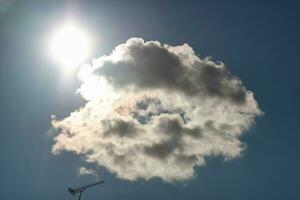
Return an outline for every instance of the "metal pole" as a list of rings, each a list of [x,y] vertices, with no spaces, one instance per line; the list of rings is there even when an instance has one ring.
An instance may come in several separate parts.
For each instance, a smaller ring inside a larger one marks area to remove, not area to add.
[[[83,192],[82,190],[79,194],[78,200],[82,199],[81,198],[82,192]]]

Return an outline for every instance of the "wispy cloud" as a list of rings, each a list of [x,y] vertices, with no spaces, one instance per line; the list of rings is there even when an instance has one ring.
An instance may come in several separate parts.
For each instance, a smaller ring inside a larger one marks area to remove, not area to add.
[[[99,176],[97,172],[95,170],[88,168],[81,166],[83,167],[79,167],[78,170],[78,175],[90,175],[94,177],[95,177],[96,180],[99,180]]]
[[[163,45],[156,41],[145,42],[140,38],[131,38],[127,42],[117,46],[111,54],[94,60],[92,65],[83,65],[78,73],[78,77],[82,84],[78,91],[88,102],[85,106],[71,113],[69,117],[61,120],[53,119],[52,124],[60,132],[54,139],[53,153],[57,154],[64,150],[71,151],[84,156],[87,162],[92,162],[104,167],[121,178],[130,180],[147,179],[159,177],[168,182],[187,180],[195,175],[194,168],[205,164],[205,158],[209,156],[223,156],[227,161],[240,156],[246,145],[239,140],[240,136],[253,124],[255,117],[262,114],[252,92],[246,89],[239,78],[231,74],[222,62],[215,62],[208,58],[200,58],[187,43],[179,46]]]

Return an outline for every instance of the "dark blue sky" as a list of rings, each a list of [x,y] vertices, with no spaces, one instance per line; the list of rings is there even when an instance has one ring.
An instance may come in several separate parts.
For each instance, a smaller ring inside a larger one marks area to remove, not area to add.
[[[300,199],[299,186],[300,175],[299,171],[300,133],[298,122],[300,109],[299,68],[298,59],[300,40],[300,4],[296,1],[250,1],[242,3],[238,1],[166,1],[91,1],[85,0],[70,8],[70,4],[59,1],[12,1],[10,5],[0,16],[0,89],[1,93],[0,110],[0,199],[7,200],[26,199],[30,200],[39,199],[73,199],[66,191],[67,186],[93,182],[93,177],[77,177],[77,167],[84,161],[68,152],[57,156],[51,154],[52,141],[47,132],[51,127],[51,114],[55,114],[59,118],[66,117],[71,112],[85,103],[75,92],[79,85],[75,77],[65,80],[60,69],[49,58],[46,51],[47,35],[52,27],[62,21],[70,10],[76,10],[75,17],[91,32],[98,37],[91,58],[110,52],[114,47],[132,37],[141,37],[147,40],[156,40],[174,45],[185,43],[190,44],[199,55],[211,56],[216,60],[222,60],[233,74],[239,76],[248,89],[253,91],[258,102],[265,115],[257,119],[256,123],[242,139],[248,146],[243,157],[227,162],[217,158],[209,159],[207,166],[197,168],[197,177],[183,184],[167,184],[158,179],[147,181],[129,182],[118,179],[104,170],[100,169],[106,184],[92,190],[85,195],[84,199],[124,200],[129,199],[203,199],[207,200],[218,199],[238,200],[269,199]]]

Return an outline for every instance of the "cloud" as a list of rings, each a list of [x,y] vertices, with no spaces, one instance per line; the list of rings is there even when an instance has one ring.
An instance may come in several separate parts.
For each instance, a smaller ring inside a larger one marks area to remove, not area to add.
[[[82,83],[77,92],[88,101],[86,105],[72,113],[64,119],[60,120],[53,118],[52,124],[58,131],[52,151],[55,155],[63,151],[71,151],[84,157],[87,162],[95,163],[105,168],[120,178],[130,180],[160,178],[167,182],[187,180],[195,176],[195,167],[206,165],[205,159],[210,156],[222,156],[226,161],[240,156],[247,146],[238,139],[254,122],[255,117],[262,113],[259,108],[252,92],[246,89],[239,78],[231,74],[222,62],[215,62],[208,58],[200,58],[188,44],[178,46],[164,45],[156,41],[145,42],[140,38],[132,38],[116,47],[110,55],[106,55],[94,60],[92,65],[83,65],[78,72],[78,78]]]
[[[97,172],[95,170],[87,168],[82,166],[83,167],[79,167],[78,170],[78,175],[90,175],[96,178],[96,180],[99,180],[99,176]]]

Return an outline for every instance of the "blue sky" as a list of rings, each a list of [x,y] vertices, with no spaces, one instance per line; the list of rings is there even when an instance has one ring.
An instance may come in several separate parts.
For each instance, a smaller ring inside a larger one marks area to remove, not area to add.
[[[297,59],[299,51],[299,12],[300,4],[295,1],[250,1],[246,2],[230,1],[225,3],[220,1],[113,1],[77,1],[75,17],[91,32],[99,38],[89,58],[108,54],[117,45],[132,37],[141,37],[147,40],[155,40],[174,45],[188,43],[201,56],[210,56],[225,63],[230,71],[241,79],[248,89],[254,91],[255,97],[265,114],[257,118],[256,123],[241,139],[248,145],[242,157],[226,162],[221,158],[208,158],[208,165],[197,168],[197,177],[183,183],[165,183],[157,178],[147,181],[131,182],[119,179],[103,169],[99,169],[106,183],[84,194],[84,199],[218,199],[299,199],[298,185],[300,161],[297,155],[300,149],[298,120],[300,92],[298,85],[299,68]],[[75,76],[66,80],[60,68],[50,60],[45,49],[49,32],[53,26],[61,21],[71,5],[60,1],[13,1],[0,15],[0,86],[1,90],[0,119],[1,134],[0,147],[1,158],[0,163],[0,199],[73,199],[66,191],[66,187],[92,182],[93,177],[77,177],[77,168],[84,160],[68,151],[56,156],[51,153],[53,141],[47,132],[51,127],[51,115],[55,114],[59,118],[65,118],[73,111],[86,103],[75,91],[80,86]]]

